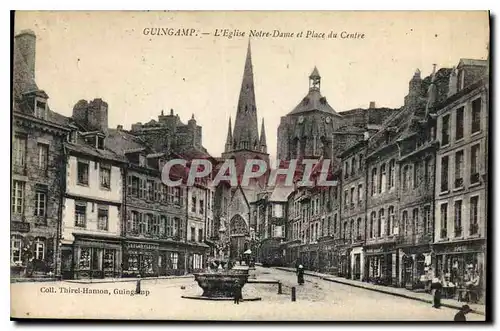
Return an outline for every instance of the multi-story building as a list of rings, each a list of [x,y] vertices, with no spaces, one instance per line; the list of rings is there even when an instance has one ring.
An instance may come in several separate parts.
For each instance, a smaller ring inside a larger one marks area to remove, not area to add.
[[[14,40],[13,94],[12,167],[11,224],[10,228],[11,238],[10,260],[12,277],[32,277],[50,274],[59,276],[60,272],[60,264],[58,258],[58,250],[59,222],[64,204],[62,202],[64,191],[64,179],[61,175],[64,171],[63,145],[69,132],[67,119],[51,110],[48,104],[48,95],[37,87],[35,80],[35,63],[36,35],[31,31],[22,31]]]
[[[435,225],[433,249],[435,256],[435,269],[437,277],[448,276],[450,281],[462,287],[466,281],[478,277],[483,299],[486,292],[485,285],[486,274],[485,263],[487,216],[487,193],[488,153],[487,134],[488,136],[489,90],[487,61],[462,59],[450,78],[448,98],[441,104],[437,106],[437,139],[439,143],[436,160],[435,213]]]
[[[366,175],[365,162],[367,137],[353,146],[345,150],[340,156],[343,165],[341,185],[342,199],[341,237],[346,243],[342,251],[345,252],[345,258],[341,260],[341,274],[348,276],[354,280],[364,280],[364,257],[363,246],[365,239],[366,197]]]
[[[70,139],[65,145],[65,160],[66,168],[62,175],[66,184],[61,226],[61,244],[62,274],[63,278],[95,278],[116,277],[121,275],[122,267],[121,217],[123,200],[123,170],[125,166],[125,160],[106,146],[108,105],[99,98],[89,102],[82,100],[77,103],[73,109],[72,124],[77,128],[70,133]]]

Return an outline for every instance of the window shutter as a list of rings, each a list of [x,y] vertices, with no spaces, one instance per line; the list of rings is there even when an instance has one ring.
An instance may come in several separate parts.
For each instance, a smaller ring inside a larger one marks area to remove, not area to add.
[[[132,194],[132,177],[133,176],[129,175],[127,177],[127,194],[130,195]]]

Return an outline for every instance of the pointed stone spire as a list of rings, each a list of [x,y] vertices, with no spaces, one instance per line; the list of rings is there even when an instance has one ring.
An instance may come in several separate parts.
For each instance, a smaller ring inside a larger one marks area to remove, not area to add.
[[[265,130],[264,119],[263,117],[262,122],[260,136],[260,148],[261,152],[266,153],[267,153],[267,146]]]
[[[457,93],[458,83],[457,71],[456,67],[453,67],[449,78],[448,94],[446,95],[449,97]]]
[[[225,152],[229,152],[232,148],[233,140],[232,132],[231,117],[229,119],[227,136],[226,141],[225,148]]]
[[[233,139],[236,149],[248,149],[252,150],[254,146],[258,146],[258,126],[256,104],[255,97],[251,49],[250,40],[248,45],[246,58],[238,105],[233,136]]]

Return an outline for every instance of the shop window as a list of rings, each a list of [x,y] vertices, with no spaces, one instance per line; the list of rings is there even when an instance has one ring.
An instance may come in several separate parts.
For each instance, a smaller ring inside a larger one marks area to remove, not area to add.
[[[78,227],[85,228],[86,226],[86,209],[87,205],[86,202],[83,202],[75,201],[75,226]]]
[[[110,166],[106,164],[101,164],[100,167],[100,174],[99,172],[100,180],[100,187],[106,189],[110,189],[111,170],[111,166]]]
[[[25,187],[25,182],[16,180],[13,181],[12,190],[12,203],[11,207],[12,213],[19,214],[23,214],[24,210]]]
[[[89,165],[88,161],[78,160],[77,165],[77,184],[82,185],[88,185],[89,171]]]
[[[80,250],[79,269],[82,270],[90,270],[91,260],[91,248],[87,247],[81,247]]]
[[[150,255],[144,255],[143,254],[142,259],[141,271],[149,274],[153,273],[153,257]]]
[[[45,256],[45,240],[42,238],[37,238],[34,244],[34,258],[40,260],[44,260]]]
[[[128,257],[128,269],[131,271],[138,271],[139,269],[139,260],[138,255],[132,254],[131,253]]]
[[[98,207],[98,230],[102,230],[107,231],[109,226],[108,213],[109,212],[107,207],[103,206],[102,207]]]
[[[115,250],[111,249],[104,249],[103,260],[103,270],[106,271],[113,271],[115,266]]]
[[[170,252],[170,257],[172,265],[172,269],[177,270],[178,268],[178,253],[172,252],[171,254]]]
[[[18,236],[11,236],[11,252],[10,257],[11,263],[19,264],[22,263],[21,253],[22,245],[22,237]]]

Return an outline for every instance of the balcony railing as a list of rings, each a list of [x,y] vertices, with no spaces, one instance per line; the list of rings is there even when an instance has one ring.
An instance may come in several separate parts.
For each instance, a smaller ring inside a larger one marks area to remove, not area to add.
[[[463,178],[456,178],[455,181],[455,186],[453,187],[458,188],[464,187],[463,186]]]
[[[454,233],[455,235],[455,237],[461,237],[462,235],[462,227],[460,226],[457,227],[456,225]]]

